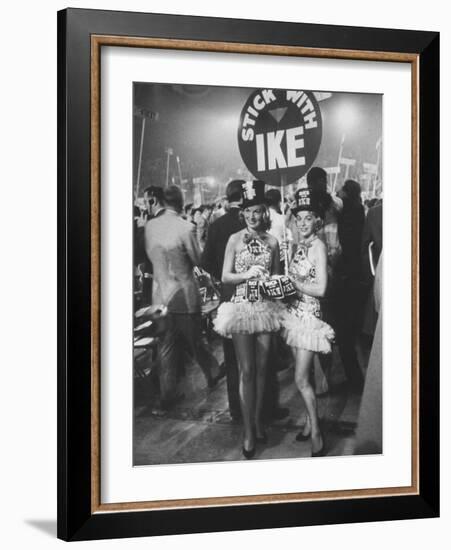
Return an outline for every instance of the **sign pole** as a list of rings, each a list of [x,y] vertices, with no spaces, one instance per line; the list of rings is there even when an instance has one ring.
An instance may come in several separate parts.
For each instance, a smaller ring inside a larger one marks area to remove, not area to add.
[[[382,179],[381,166],[381,151],[382,137],[380,137],[376,144],[377,155],[376,168],[376,178],[378,184]],[[374,193],[376,193],[376,189],[375,188]]]
[[[168,187],[169,183],[169,168],[170,156],[172,153],[172,151],[169,147],[167,150],[167,156],[166,175],[166,182],[165,187]]]
[[[140,108],[135,106],[134,109],[134,115],[141,118],[142,122],[139,155],[137,174],[135,186],[135,199],[138,198],[140,179],[141,175],[143,148],[144,139],[145,135],[146,119],[149,119],[149,130],[151,126],[152,120],[157,121],[159,117],[159,114],[144,108]]]
[[[135,195],[135,199],[139,198],[138,197],[139,189],[140,177],[142,161],[143,146],[145,129],[146,117],[142,117],[142,127],[140,145],[139,157],[137,175],[136,184]]]
[[[178,168],[180,183],[180,187],[182,187],[182,175],[181,171],[180,160],[179,156],[176,157],[177,161]]]
[[[343,151],[343,146],[345,139],[345,134],[342,135],[342,140],[341,140],[339,152],[338,157],[337,167],[340,169],[340,165]],[[336,172],[335,175],[333,186],[333,192],[334,194],[336,189],[338,178],[338,173],[340,172]]]
[[[288,255],[287,244],[286,229],[285,212],[285,208],[284,189],[287,182],[286,175],[282,173],[281,178],[281,208],[283,216],[283,230],[284,252],[284,274],[288,276]]]

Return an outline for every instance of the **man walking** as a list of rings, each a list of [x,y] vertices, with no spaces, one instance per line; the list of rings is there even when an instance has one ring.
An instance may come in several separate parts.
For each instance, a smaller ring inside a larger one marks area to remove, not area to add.
[[[194,226],[180,216],[183,206],[183,196],[179,187],[172,185],[163,190],[163,201],[164,211],[148,222],[145,228],[145,245],[146,253],[153,266],[153,281],[152,304],[167,306],[168,311],[165,329],[160,348],[160,360],[161,364],[160,379],[161,409],[168,409],[176,401],[177,364],[181,359],[181,345],[183,340],[190,354],[201,368],[209,388],[214,387],[216,380],[211,372],[218,369],[218,362],[203,343],[201,329],[201,302],[198,285],[193,274],[193,267],[200,264],[200,252],[197,244]]]

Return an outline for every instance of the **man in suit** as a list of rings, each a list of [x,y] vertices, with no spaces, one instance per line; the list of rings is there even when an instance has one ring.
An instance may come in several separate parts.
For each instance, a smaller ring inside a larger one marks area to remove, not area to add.
[[[142,304],[147,305],[151,303],[152,289],[152,266],[146,254],[144,238],[145,228],[147,221],[159,216],[164,212],[163,197],[163,188],[155,185],[151,185],[144,190],[144,200],[146,208],[146,216],[141,215],[136,224],[135,231],[135,264],[142,263],[143,278],[142,287]]]
[[[382,201],[379,201],[372,207],[368,211],[364,226],[362,240],[362,248],[363,270],[364,279],[367,283],[370,291],[373,287],[374,272],[373,274],[371,267],[376,270],[382,250],[383,228]],[[372,338],[376,328],[377,316],[377,312],[375,308],[373,292],[370,292],[366,304],[363,327],[363,333]]]
[[[227,185],[226,194],[228,205],[227,212],[211,224],[202,257],[202,267],[213,276],[216,280],[221,281],[226,245],[231,235],[243,229],[245,225],[240,216],[241,192],[243,180],[233,180]],[[226,375],[229,409],[232,419],[237,421],[241,418],[239,395],[239,383],[238,368],[232,339],[223,338],[224,363],[226,370]],[[221,302],[230,300],[234,291],[234,285],[221,284]]]
[[[340,197],[343,201],[343,207],[338,217],[338,232],[342,253],[337,264],[335,294],[333,298],[336,323],[335,327],[336,339],[340,355],[348,382],[348,387],[352,392],[362,393],[364,378],[356,351],[356,347],[362,326],[366,293],[366,285],[362,282],[361,248],[363,229],[365,218],[364,209],[361,200],[361,185],[356,181],[347,179],[339,193]]]
[[[374,337],[372,344],[361,403],[357,425],[354,454],[365,454],[382,453],[382,337],[382,252],[379,257],[375,274],[374,287],[374,303],[377,314],[377,319]]]
[[[176,399],[177,364],[181,357],[181,336],[189,352],[203,371],[208,387],[213,387],[216,382],[212,372],[218,369],[217,361],[203,343],[201,329],[201,302],[198,285],[193,274],[193,267],[200,264],[200,252],[197,244],[194,226],[180,216],[183,206],[183,196],[179,187],[173,185],[163,189],[163,199],[164,211],[149,221],[145,228],[145,245],[146,253],[153,266],[153,280],[152,303],[156,305],[161,304],[167,306],[168,311],[165,329],[160,348],[160,387],[161,409],[169,409]]]
[[[382,200],[368,210],[363,230],[362,243],[362,254],[364,262],[364,273],[368,278],[370,274],[369,246],[372,241],[373,244],[371,253],[374,268],[375,270],[382,250],[382,233],[383,231]]]

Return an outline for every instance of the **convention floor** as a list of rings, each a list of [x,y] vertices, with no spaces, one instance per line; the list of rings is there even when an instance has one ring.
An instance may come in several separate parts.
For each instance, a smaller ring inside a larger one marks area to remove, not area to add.
[[[208,389],[200,368],[192,362],[185,366],[185,373],[179,383],[179,393],[184,396],[169,412],[162,414],[156,407],[156,396],[151,376],[135,378],[134,413],[134,465],[189,463],[245,460],[241,453],[242,426],[232,422],[228,409],[226,383],[225,378],[221,379],[214,389]],[[330,378],[330,390],[318,396],[318,407],[326,449],[326,456],[316,460],[323,460],[329,457],[352,454],[354,437],[361,396],[347,391],[341,364],[335,351]],[[288,415],[281,420],[272,422],[267,426],[268,443],[258,446],[254,459],[279,459],[311,457],[311,442],[297,442],[294,438],[305,422],[306,411],[301,397],[293,381],[294,369],[290,366],[278,372],[280,391],[280,406],[290,409]],[[315,374],[318,391],[328,389],[320,368],[316,363]],[[222,347],[219,340],[214,340],[213,349],[218,360],[222,362]]]

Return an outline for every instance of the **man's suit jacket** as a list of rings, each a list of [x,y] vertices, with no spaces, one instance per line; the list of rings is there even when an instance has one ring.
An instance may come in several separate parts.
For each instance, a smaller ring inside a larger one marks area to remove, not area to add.
[[[368,277],[370,272],[368,247],[371,241],[375,243],[372,250],[374,265],[375,267],[378,263],[379,257],[382,251],[383,227],[382,204],[381,202],[368,210],[363,232],[362,243],[362,253],[364,264],[364,272]]]
[[[148,222],[145,227],[145,248],[148,257],[153,266],[153,284],[152,303],[166,305],[169,311],[175,313],[200,313],[201,303],[198,285],[193,273],[193,267],[200,264],[200,253],[196,238],[195,226],[183,219],[175,212],[167,209],[164,213]]]
[[[354,202],[347,198],[343,198],[343,208],[338,215],[338,236],[342,252],[337,267],[337,271],[343,276],[353,279],[360,279],[362,270],[361,259],[361,248],[363,229],[365,218],[363,205],[358,201]]]
[[[243,229],[245,225],[240,216],[240,209],[234,206],[225,214],[213,222],[210,226],[206,243],[202,257],[202,267],[214,277],[218,280],[221,280],[226,246],[231,235]],[[225,301],[230,299],[234,290],[234,285],[225,285],[223,284],[221,288],[221,300]]]

